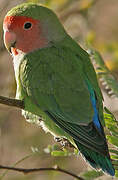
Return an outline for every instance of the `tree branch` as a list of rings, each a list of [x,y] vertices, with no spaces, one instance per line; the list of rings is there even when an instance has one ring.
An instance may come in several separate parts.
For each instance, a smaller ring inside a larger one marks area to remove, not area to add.
[[[80,180],[84,180],[84,179],[74,174],[69,171],[62,169],[56,165],[55,167],[47,168],[35,168],[31,169],[17,168],[6,166],[4,166],[0,165],[0,169],[12,170],[13,171],[21,172],[25,174],[36,172],[43,171],[55,171],[59,172],[72,176],[72,177],[77,179]]]
[[[24,109],[24,101],[16,99],[9,98],[1,96],[0,97],[0,103],[5,105],[17,107],[21,109]]]

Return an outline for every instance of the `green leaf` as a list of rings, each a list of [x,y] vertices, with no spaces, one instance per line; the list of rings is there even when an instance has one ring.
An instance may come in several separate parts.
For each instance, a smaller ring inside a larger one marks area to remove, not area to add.
[[[114,159],[118,159],[118,156],[116,155],[111,155],[111,158]]]
[[[68,153],[63,151],[52,151],[51,154],[53,156],[68,156]]]
[[[88,171],[81,175],[87,180],[92,180],[103,175],[103,172],[102,171],[98,171],[92,170],[93,171]]]
[[[107,138],[110,143],[118,147],[118,137],[112,136],[107,135]]]
[[[78,155],[79,154],[79,150],[75,148],[74,149],[74,155]]]
[[[110,132],[112,135],[113,136],[116,138],[118,138],[118,123],[114,116],[113,117],[113,113],[112,115],[111,113],[105,106],[104,110],[105,110],[104,114],[104,118],[106,126],[110,131]],[[108,141],[110,139],[109,137]]]
[[[118,170],[118,160],[112,160],[112,164],[115,166],[117,166],[116,170],[117,168]]]
[[[110,96],[115,95],[117,98],[118,96],[118,82],[110,71],[105,64],[103,59],[99,52],[95,50],[90,48],[88,51],[88,54],[89,52],[91,58],[96,64],[96,71],[98,71],[98,78],[108,87],[107,89],[109,88],[109,90],[107,90],[108,96],[109,94]]]
[[[59,150],[60,150],[60,146],[56,144],[55,144],[53,145],[52,146],[52,151]]]
[[[60,150],[60,146],[56,144],[52,145],[48,145],[45,149],[44,147],[44,152],[48,154],[52,152],[52,151],[59,150]]]
[[[118,177],[118,170],[115,171],[115,176]]]
[[[115,154],[118,155],[118,151],[113,149],[109,149],[110,152]]]

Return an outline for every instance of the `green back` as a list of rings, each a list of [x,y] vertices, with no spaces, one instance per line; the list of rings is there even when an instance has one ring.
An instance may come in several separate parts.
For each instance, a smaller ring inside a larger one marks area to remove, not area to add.
[[[93,114],[93,110],[90,99],[90,95],[85,81],[85,74],[89,79],[92,86],[96,93],[99,100],[98,105],[101,105],[99,108],[101,111],[102,107],[102,99],[101,93],[96,80],[96,75],[88,57],[88,54],[84,52],[83,56],[81,51],[76,52],[76,44],[73,44],[74,41],[68,38],[68,35],[63,41],[56,44],[52,44],[52,47],[41,49],[31,53],[27,55],[22,63],[21,68],[21,72],[20,72],[23,88],[25,85],[28,95],[32,94],[31,95],[32,100],[44,111],[49,109],[53,111],[63,117],[66,121],[72,122],[78,124],[86,124],[92,121]],[[73,45],[71,49],[67,47],[69,43],[67,42],[70,40]],[[26,71],[23,71],[25,67]]]

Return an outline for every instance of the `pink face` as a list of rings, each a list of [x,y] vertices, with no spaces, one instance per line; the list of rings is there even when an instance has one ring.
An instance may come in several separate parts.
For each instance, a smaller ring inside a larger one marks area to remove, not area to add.
[[[47,44],[47,42],[43,34],[43,33],[40,22],[39,20],[35,20],[31,18],[22,16],[6,16],[4,20],[3,26],[4,32],[4,40],[5,44],[9,51],[15,55],[19,54],[17,50],[20,50],[25,53],[28,53],[32,51],[46,46]]]

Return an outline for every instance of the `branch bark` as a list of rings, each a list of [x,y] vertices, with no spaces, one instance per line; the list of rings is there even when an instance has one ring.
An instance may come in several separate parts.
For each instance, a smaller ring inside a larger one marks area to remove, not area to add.
[[[21,172],[25,174],[36,172],[45,171],[55,171],[59,172],[72,176],[72,177],[77,179],[80,180],[85,180],[81,177],[80,177],[73,173],[69,171],[62,169],[56,165],[55,167],[45,168],[35,168],[31,169],[17,168],[6,166],[0,165],[0,169],[12,170],[13,171]]]
[[[14,99],[6,97],[0,96],[0,103],[5,105],[12,106],[22,109],[24,109],[24,101],[16,99]]]

